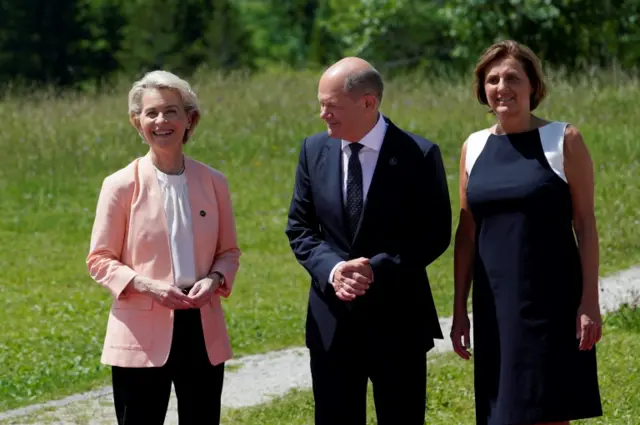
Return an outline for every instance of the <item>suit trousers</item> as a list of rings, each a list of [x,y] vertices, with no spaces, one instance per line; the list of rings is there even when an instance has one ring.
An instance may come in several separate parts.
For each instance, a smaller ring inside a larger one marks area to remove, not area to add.
[[[367,386],[370,379],[371,381],[378,425],[424,425],[426,409],[426,396],[427,374],[426,352],[423,347],[404,348],[382,344],[374,338],[366,337],[366,333],[349,332],[352,334],[336,341],[328,352],[317,349],[310,349],[310,361],[315,408],[315,425],[366,425]]]
[[[209,361],[205,345],[201,321],[200,310],[175,310],[173,338],[169,357],[165,365],[160,367],[138,368],[112,367],[113,396],[118,425],[162,425],[165,419],[171,392],[172,382],[175,389],[179,421],[179,425],[219,425],[220,421],[221,397],[224,374],[224,363],[214,366]]]

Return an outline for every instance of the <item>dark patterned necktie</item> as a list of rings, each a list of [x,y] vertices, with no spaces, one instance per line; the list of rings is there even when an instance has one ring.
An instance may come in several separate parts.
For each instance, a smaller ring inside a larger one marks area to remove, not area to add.
[[[346,205],[348,221],[351,238],[354,237],[362,212],[363,206],[363,186],[362,169],[358,154],[364,146],[358,143],[350,143],[349,146],[351,153],[348,164],[347,187],[346,193],[347,195]]]

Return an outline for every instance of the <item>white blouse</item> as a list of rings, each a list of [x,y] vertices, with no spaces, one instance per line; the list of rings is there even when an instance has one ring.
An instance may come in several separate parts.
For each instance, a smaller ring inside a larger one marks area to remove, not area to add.
[[[174,279],[175,285],[180,288],[187,288],[192,286],[196,281],[194,253],[194,246],[191,211],[190,206],[185,172],[179,175],[171,175],[163,173],[156,168],[156,175],[163,194],[165,212],[167,221]]]

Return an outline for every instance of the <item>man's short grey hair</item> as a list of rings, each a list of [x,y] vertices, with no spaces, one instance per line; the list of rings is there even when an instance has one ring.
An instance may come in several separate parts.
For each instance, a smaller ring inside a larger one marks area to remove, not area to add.
[[[381,102],[383,97],[384,85],[383,80],[379,72],[374,67],[360,71],[351,73],[346,78],[344,88],[345,93],[352,94],[359,96],[370,94],[375,96],[379,105]]]
[[[196,95],[190,86],[189,83],[170,72],[161,70],[155,70],[146,74],[139,80],[134,83],[129,93],[128,100],[129,115],[140,115],[142,111],[142,98],[146,90],[153,89],[173,89],[179,92],[183,102],[186,114],[188,114],[194,111],[200,112],[199,104]]]

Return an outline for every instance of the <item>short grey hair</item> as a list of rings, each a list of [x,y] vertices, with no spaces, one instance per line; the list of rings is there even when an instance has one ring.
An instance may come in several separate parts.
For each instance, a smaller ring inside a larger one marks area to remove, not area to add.
[[[129,93],[128,100],[128,104],[129,114],[137,116],[141,114],[142,110],[142,98],[146,90],[153,89],[172,89],[178,91],[182,99],[186,113],[189,114],[194,111],[200,113],[200,106],[196,95],[187,81],[182,79],[170,72],[162,70],[156,70],[147,73],[139,80],[134,83]]]
[[[381,102],[383,97],[384,85],[383,80],[379,72],[374,68],[372,67],[367,69],[351,73],[345,78],[344,91],[348,94],[355,94],[360,96],[370,94],[375,96],[379,105]]]

